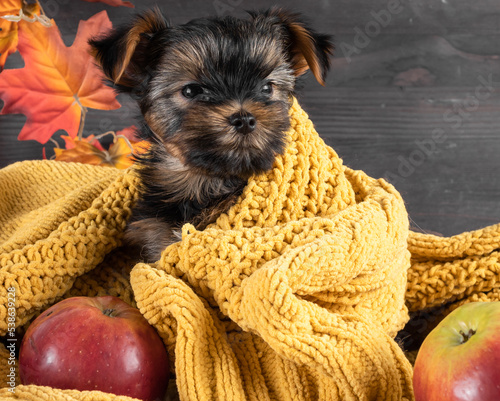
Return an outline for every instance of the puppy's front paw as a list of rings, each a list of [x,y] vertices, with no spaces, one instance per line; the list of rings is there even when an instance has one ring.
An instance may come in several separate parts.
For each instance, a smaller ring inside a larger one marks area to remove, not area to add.
[[[135,247],[135,252],[142,261],[149,262],[153,262],[159,260],[161,254],[166,247],[182,239],[182,234],[180,229],[175,229],[169,224],[154,218],[149,218],[131,222],[127,227],[124,236],[125,247]]]

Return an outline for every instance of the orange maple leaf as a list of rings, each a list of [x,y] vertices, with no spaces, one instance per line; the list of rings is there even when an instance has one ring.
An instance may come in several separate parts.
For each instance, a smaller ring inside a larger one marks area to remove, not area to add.
[[[134,6],[133,4],[127,1],[117,0],[86,0],[84,1],[91,2],[100,2],[105,3],[112,6],[116,7],[120,6],[131,7],[133,8]]]
[[[18,42],[17,23],[5,20],[0,18],[0,72],[2,71],[8,56],[16,51]]]
[[[17,23],[3,18],[4,15],[18,15],[22,5],[21,0],[3,0],[0,5],[0,70],[1,72],[8,56],[9,55],[16,51],[18,42],[17,27]]]
[[[18,15],[23,6],[23,4],[22,0],[3,0],[0,4],[0,15]]]
[[[46,29],[38,22],[31,23],[24,21],[19,22],[19,41],[18,48],[25,61],[25,67],[21,69],[5,70],[0,74],[0,97],[6,102],[0,114],[21,113],[26,115],[27,121],[19,135],[18,140],[35,139],[44,145],[58,129],[63,129],[72,137],[76,137],[81,123],[82,113],[86,113],[86,108],[109,110],[120,108],[115,92],[102,82],[102,76],[89,54],[87,41],[89,38],[111,28],[111,23],[105,11],[95,15],[88,20],[80,22],[75,40],[71,47],[65,47],[59,31],[54,22],[52,27]]]
[[[121,169],[125,169],[131,166],[134,162],[132,157],[134,149],[126,138],[122,136],[117,136],[113,145],[110,146],[109,151],[109,159],[115,167]]]
[[[19,17],[19,21],[24,14],[29,18],[32,16],[40,13],[40,8],[38,4],[28,4],[20,0],[2,0],[0,7],[0,72],[2,71],[8,56],[17,50],[18,40],[18,25],[15,17]]]
[[[150,144],[145,141],[134,141],[131,136],[136,127],[130,127],[116,133],[110,132],[100,135],[96,137],[92,135],[82,139],[72,138],[68,136],[62,136],[65,142],[66,149],[54,148],[55,160],[61,161],[86,163],[95,165],[112,166],[122,169],[126,169],[134,163],[133,154],[139,154],[143,153],[149,148]],[[114,139],[108,150],[105,150],[97,139],[108,134],[112,134]]]
[[[74,138],[68,136],[62,135],[61,134],[61,138],[64,140],[66,149],[71,149],[75,147],[78,141],[82,141],[87,142],[93,145],[99,150],[103,151],[105,150],[101,144],[96,136],[92,135],[90,135],[82,139]]]
[[[136,134],[137,128],[133,125],[115,133],[117,137],[125,137],[131,145],[133,150],[132,154],[139,155],[145,153],[151,146],[150,142],[144,140],[140,140]],[[133,156],[129,155],[129,159]]]
[[[65,138],[66,143],[70,142],[72,145],[68,145],[68,149],[54,148],[55,156],[55,160],[70,162],[77,162],[95,165],[102,165],[106,158],[104,152],[100,150],[95,146],[88,142],[87,137],[81,140],[68,137]]]

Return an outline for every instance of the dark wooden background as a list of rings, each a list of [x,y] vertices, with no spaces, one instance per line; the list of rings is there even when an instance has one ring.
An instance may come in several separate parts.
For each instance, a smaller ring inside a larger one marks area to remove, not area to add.
[[[500,222],[500,10],[500,2],[496,0],[315,0],[305,1],[293,0],[279,4],[305,14],[318,31],[335,35],[337,49],[333,68],[324,88],[308,77],[299,93],[300,101],[326,142],[338,152],[347,166],[364,170],[373,177],[385,177],[396,186],[405,198],[413,226],[424,231],[451,235]],[[114,24],[128,20],[133,13],[158,4],[174,24],[186,22],[192,18],[221,14],[244,15],[244,10],[266,8],[278,2],[262,0],[217,0],[169,1],[131,0],[137,8],[114,7],[77,0],[40,0],[48,15],[56,20],[67,45],[72,44],[79,22],[106,8]],[[19,142],[16,138],[26,118],[21,115],[0,115],[0,168],[18,160],[42,158],[42,145],[32,141]],[[118,130],[133,123],[134,105],[124,97],[119,97],[124,108],[113,112],[90,111],[87,117],[86,133],[99,133],[109,129]],[[22,58],[14,54],[6,67],[11,68],[22,66]]]

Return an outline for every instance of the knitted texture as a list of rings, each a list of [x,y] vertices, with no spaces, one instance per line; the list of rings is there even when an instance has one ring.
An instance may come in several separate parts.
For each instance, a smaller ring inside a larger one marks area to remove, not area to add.
[[[479,230],[463,233],[449,238],[445,238],[411,232],[409,239],[409,249],[412,254],[412,268],[409,273],[407,295],[407,300],[410,310],[416,311],[430,308],[453,302],[446,311],[449,312],[464,303],[475,301],[500,301],[500,223]]]
[[[16,296],[16,326],[22,331],[37,314],[62,298],[77,295],[115,295],[138,307],[164,340],[171,357],[181,401],[235,400],[413,400],[410,364],[393,338],[409,319],[407,305],[414,311],[451,301],[497,300],[500,238],[500,225],[450,238],[410,233],[403,200],[390,184],[345,167],[334,151],[323,142],[299,104],[293,102],[288,148],[268,173],[252,177],[236,205],[203,232],[190,225],[183,226],[182,241],[167,247],[157,263],[133,265],[120,245],[124,226],[138,195],[134,171],[47,161],[17,163],[0,171],[0,300],[0,335],[7,334],[7,288],[14,287]],[[7,388],[0,389],[0,399],[39,400],[132,400],[100,392],[83,392],[20,384],[13,393]],[[8,371],[6,348],[0,348],[0,374],[5,378]]]

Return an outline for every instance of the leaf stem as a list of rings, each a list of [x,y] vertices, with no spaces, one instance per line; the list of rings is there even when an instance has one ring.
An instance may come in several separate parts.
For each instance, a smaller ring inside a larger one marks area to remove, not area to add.
[[[42,5],[39,0],[36,0],[36,2],[40,8],[40,12],[42,16],[46,16],[46,14],[42,6]]]
[[[55,144],[55,148],[60,148],[59,144],[55,139],[51,138],[49,138],[49,142],[50,141]]]
[[[97,135],[94,138],[94,140],[98,140],[108,135],[112,135],[113,137],[113,142],[115,142],[115,138],[116,136],[114,131],[107,131],[107,132]]]
[[[78,139],[81,140],[82,140],[83,136],[83,130],[87,113],[88,109],[86,107],[82,106],[80,102],[78,100],[78,104],[80,105],[82,111],[81,114],[81,119],[78,134]]]
[[[114,141],[115,143],[118,138],[123,138],[128,146],[133,153],[133,151],[134,149],[129,139],[126,137],[122,135],[115,135],[115,141]]]
[[[19,22],[22,20],[32,23],[37,21],[41,23],[43,26],[47,28],[52,26],[51,20],[47,17],[44,15],[35,15],[31,18],[24,13],[23,9],[19,9],[19,15],[4,15],[0,17],[1,18],[11,22]]]

